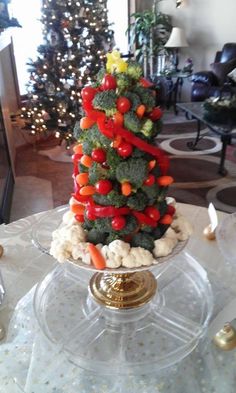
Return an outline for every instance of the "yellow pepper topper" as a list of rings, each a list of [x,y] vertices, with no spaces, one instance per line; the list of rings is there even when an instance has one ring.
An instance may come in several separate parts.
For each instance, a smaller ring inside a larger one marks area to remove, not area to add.
[[[111,51],[113,52],[107,54],[106,56],[107,58],[106,69],[109,73],[118,72],[116,73],[126,72],[128,65],[121,57],[120,52],[116,50]]]

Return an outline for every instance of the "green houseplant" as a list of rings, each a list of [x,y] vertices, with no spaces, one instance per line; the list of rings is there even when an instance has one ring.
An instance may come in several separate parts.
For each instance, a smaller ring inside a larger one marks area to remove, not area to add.
[[[159,53],[166,53],[164,46],[168,39],[172,28],[171,20],[170,16],[162,13],[158,9],[158,3],[163,0],[156,0],[153,5],[152,10],[146,10],[142,12],[138,12],[131,14],[131,18],[133,18],[133,21],[130,25],[127,32],[128,32],[130,41],[130,46],[135,46],[135,57],[139,62],[143,64],[145,69],[145,59],[149,64],[149,68],[151,61],[156,58]]]

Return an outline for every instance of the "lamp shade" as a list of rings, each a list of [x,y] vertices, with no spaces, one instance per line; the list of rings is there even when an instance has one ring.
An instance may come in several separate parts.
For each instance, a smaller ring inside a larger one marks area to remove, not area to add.
[[[188,47],[188,44],[183,29],[182,29],[178,27],[173,27],[172,31],[168,40],[166,44],[165,43],[165,47],[175,48],[184,47]]]

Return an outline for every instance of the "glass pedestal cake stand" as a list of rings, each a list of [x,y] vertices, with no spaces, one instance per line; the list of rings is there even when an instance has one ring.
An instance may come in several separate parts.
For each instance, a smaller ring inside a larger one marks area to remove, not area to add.
[[[90,266],[72,261],[60,264],[37,285],[34,300],[34,308],[37,320],[44,334],[63,351],[71,362],[84,369],[103,374],[123,375],[152,373],[176,363],[189,354],[196,346],[205,333],[212,310],[213,305],[211,288],[204,270],[195,259],[184,253],[180,253],[185,244],[183,242],[170,256],[158,264],[149,268],[145,267],[137,269],[106,269],[101,272]],[[37,229],[33,229],[34,244],[47,253],[50,244],[52,231],[61,223],[61,216],[65,211],[52,211],[53,218],[49,214],[37,224]],[[41,233],[45,227],[51,232],[47,240],[45,233]]]

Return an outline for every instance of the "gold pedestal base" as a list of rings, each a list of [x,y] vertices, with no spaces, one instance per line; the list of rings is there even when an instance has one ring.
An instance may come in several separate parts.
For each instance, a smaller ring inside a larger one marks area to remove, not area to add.
[[[97,273],[90,279],[89,289],[92,296],[96,302],[103,305],[108,308],[115,309],[128,309],[140,307],[149,302],[155,294],[157,289],[157,283],[153,274],[147,270],[142,272],[120,274],[109,274]]]

